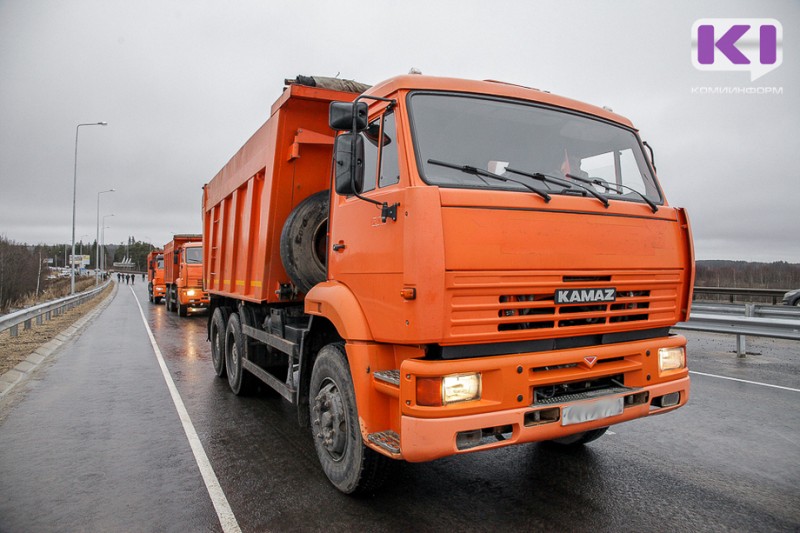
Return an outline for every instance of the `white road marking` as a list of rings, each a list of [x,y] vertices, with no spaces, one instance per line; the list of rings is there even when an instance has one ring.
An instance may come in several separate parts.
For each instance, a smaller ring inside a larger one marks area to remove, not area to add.
[[[747,380],[717,375],[694,371],[690,371],[689,373],[704,376],[733,381],[756,385],[790,391],[796,392],[800,392],[800,389],[798,389],[787,387]]]
[[[179,416],[191,448],[224,532],[229,533],[241,533],[241,530],[213,469],[182,400],[166,365],[162,354],[151,331],[141,305],[131,286],[130,289],[139,308],[144,324],[167,386]]]

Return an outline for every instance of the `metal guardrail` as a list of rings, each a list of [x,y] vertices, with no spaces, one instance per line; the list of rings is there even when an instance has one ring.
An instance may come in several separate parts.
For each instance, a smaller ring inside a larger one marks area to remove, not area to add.
[[[800,320],[800,307],[781,305],[753,304],[737,303],[739,304],[700,302],[692,302],[692,313],[723,315],[746,316],[750,316],[762,318],[770,318],[796,320]],[[747,305],[752,305],[752,309],[748,311]]]
[[[75,307],[99,294],[110,283],[110,279],[98,287],[73,295],[8,314],[0,317],[0,334],[9,329],[12,337],[18,336],[19,326],[22,323],[24,331],[30,329],[35,318],[37,324],[42,324],[45,319],[49,321],[52,317],[61,315],[66,311]]]
[[[724,315],[693,313],[689,321],[676,324],[673,329],[679,329],[733,334],[742,336],[747,335],[796,340],[800,340],[800,320],[793,320]]]
[[[746,356],[746,335],[794,340],[800,340],[800,309],[786,306],[774,306],[750,304],[725,304],[693,303],[690,321],[678,323],[673,329],[678,329],[711,332],[737,335],[737,354],[741,357]]]

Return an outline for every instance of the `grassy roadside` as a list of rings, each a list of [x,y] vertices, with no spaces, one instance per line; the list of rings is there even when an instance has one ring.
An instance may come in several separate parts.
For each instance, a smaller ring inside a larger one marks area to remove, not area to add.
[[[0,375],[13,368],[20,362],[24,360],[40,346],[48,342],[79,319],[89,313],[107,297],[114,289],[114,284],[112,283],[98,295],[86,302],[49,321],[45,321],[40,325],[33,323],[32,329],[24,330],[20,326],[18,337],[11,337],[8,331],[0,333]],[[94,283],[93,279],[90,284]]]

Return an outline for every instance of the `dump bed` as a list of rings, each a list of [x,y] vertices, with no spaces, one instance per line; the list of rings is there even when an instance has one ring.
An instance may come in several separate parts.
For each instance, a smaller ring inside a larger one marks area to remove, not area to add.
[[[280,237],[284,222],[294,207],[310,195],[330,187],[330,181],[334,135],[328,124],[328,109],[331,101],[353,101],[357,95],[353,93],[291,84],[273,106],[270,118],[245,144],[204,188],[203,198],[204,270],[205,289],[210,293],[255,302],[291,301],[299,296],[281,297],[276,293],[282,285],[290,282],[280,259]]]
[[[167,284],[173,284],[180,275],[180,264],[175,262],[174,254],[185,244],[191,242],[202,242],[202,235],[198,234],[176,234],[171,242],[164,245],[164,282]]]

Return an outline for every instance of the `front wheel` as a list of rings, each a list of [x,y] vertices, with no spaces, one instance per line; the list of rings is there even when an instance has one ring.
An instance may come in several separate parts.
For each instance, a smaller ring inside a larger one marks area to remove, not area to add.
[[[309,405],[313,440],[323,470],[332,484],[343,493],[361,493],[377,489],[385,481],[390,459],[365,446],[361,434],[352,379],[343,346],[339,344],[330,344],[321,349],[314,364],[310,385]]]

